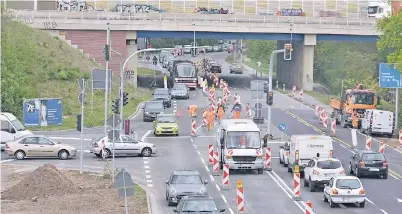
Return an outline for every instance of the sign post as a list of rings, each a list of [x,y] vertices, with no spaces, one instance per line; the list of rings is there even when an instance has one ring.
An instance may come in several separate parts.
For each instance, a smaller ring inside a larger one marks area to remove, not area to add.
[[[119,138],[120,136],[120,135],[119,131],[114,128],[117,128],[122,121],[120,120],[121,119],[114,114],[112,116],[108,118],[107,122],[108,126],[111,126],[112,128],[108,133],[108,140],[112,141],[112,181],[114,181],[115,177],[115,140]]]
[[[125,171],[125,169],[121,169],[121,171],[117,174],[116,179],[114,185],[114,187],[118,189],[120,198],[121,197],[124,197],[125,203],[125,208],[126,214],[128,214],[128,208],[127,197],[134,196],[134,189],[135,183],[132,181],[131,176],[128,172]]]
[[[84,132],[84,113],[85,95],[85,79],[83,78],[78,82],[81,82],[81,84],[79,84],[81,89],[79,97],[79,100],[81,104],[81,121],[80,126],[81,124],[80,142],[80,174],[83,174],[83,150]]]

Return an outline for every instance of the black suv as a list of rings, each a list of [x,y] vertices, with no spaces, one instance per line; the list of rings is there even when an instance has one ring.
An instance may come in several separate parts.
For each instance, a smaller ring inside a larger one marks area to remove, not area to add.
[[[149,101],[145,103],[142,109],[143,111],[143,121],[146,122],[150,121],[151,122],[155,120],[158,114],[163,113],[165,112],[165,108],[162,102],[160,101]]]
[[[185,213],[207,213],[216,214],[221,213],[225,211],[225,209],[223,208],[218,209],[213,198],[211,196],[195,195],[193,196],[184,196],[179,203],[174,211],[176,214]]]
[[[155,100],[162,101],[164,106],[167,108],[170,108],[171,106],[171,97],[169,89],[161,88],[157,88],[153,94],[153,100]]]
[[[358,151],[356,154],[351,157],[350,164],[350,174],[354,174],[359,178],[365,175],[383,176],[382,177],[383,179],[387,179],[388,175],[388,164],[383,154],[379,152],[370,151],[366,150],[361,150],[363,151]]]

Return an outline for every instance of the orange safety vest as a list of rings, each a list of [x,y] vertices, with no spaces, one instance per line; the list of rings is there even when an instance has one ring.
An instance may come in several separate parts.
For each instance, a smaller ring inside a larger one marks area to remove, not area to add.
[[[222,107],[219,107],[218,112],[218,117],[220,120],[223,119],[224,113],[224,111]]]
[[[189,108],[189,112],[191,117],[193,117],[197,115],[198,106],[196,105],[190,105]]]

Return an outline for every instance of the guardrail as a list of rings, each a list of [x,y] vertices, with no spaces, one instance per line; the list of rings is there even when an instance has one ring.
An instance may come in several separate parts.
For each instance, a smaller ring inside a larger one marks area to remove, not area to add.
[[[133,15],[129,13],[109,12],[74,12],[52,11],[13,11],[15,17],[21,20],[25,20],[27,22],[35,22],[36,19],[41,19],[58,20],[62,19],[69,20],[125,20],[129,21],[140,20],[163,21],[173,21],[177,22],[181,21],[210,22],[224,22],[247,23],[275,23],[298,24],[303,24],[307,25],[309,24],[340,25],[346,25],[375,26],[376,20],[365,18],[357,18],[317,17],[296,17],[249,15],[223,14],[187,14],[165,13],[138,13]]]

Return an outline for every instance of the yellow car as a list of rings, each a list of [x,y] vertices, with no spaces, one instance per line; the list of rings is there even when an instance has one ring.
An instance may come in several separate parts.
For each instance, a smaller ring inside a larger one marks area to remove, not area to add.
[[[174,114],[159,114],[155,120],[154,123],[154,134],[155,136],[164,135],[174,135],[178,136],[179,134],[179,129],[177,120]]]

